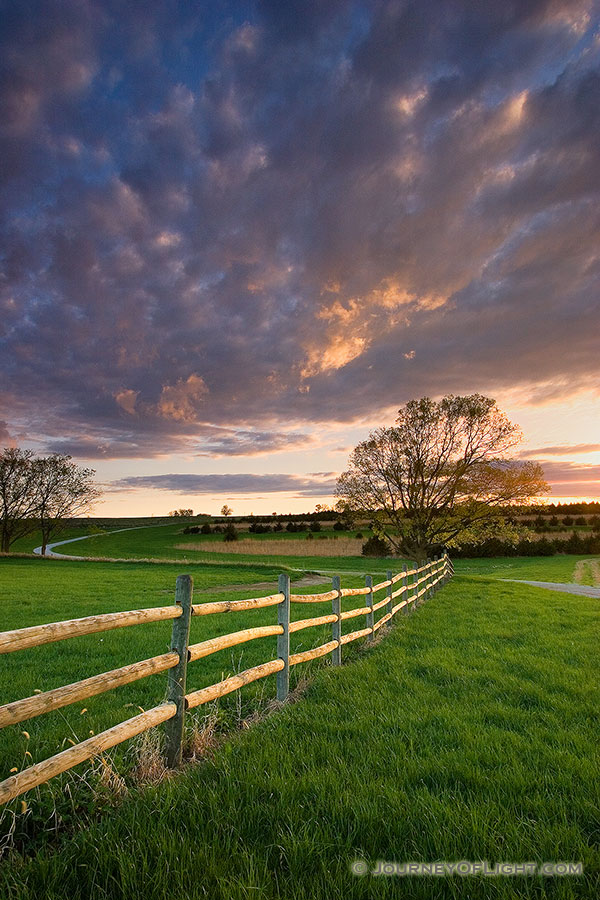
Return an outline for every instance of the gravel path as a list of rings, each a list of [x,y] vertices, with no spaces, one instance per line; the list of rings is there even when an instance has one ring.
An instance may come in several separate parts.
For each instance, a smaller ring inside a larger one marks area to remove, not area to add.
[[[586,585],[571,583],[556,583],[536,581],[530,581],[515,579],[499,579],[503,581],[515,583],[521,583],[537,587],[541,587],[555,591],[564,592],[595,598],[600,598],[600,587],[595,587]]]

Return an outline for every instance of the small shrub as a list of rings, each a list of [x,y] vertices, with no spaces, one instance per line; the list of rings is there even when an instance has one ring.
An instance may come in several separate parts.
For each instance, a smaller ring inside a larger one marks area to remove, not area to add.
[[[363,537],[363,533],[359,531],[359,532],[356,533],[355,537],[358,539],[362,539]]]
[[[342,531],[346,530],[346,526],[340,521],[336,521],[333,526],[333,530],[338,531]]]
[[[210,524],[206,523],[205,522],[200,529],[200,533],[206,535],[212,534],[212,530]]]
[[[224,533],[224,542],[232,542],[238,540],[238,533],[233,523],[229,523],[225,528]]]
[[[391,549],[388,543],[382,539],[374,535],[373,534],[362,546],[362,555],[372,557],[384,557],[388,555]]]
[[[569,527],[573,525],[574,521],[573,517],[569,516],[565,516],[562,520],[562,524],[565,526]]]

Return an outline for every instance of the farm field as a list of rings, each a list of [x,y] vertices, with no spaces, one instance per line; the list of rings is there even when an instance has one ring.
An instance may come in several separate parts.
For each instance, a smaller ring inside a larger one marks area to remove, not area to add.
[[[128,784],[127,793],[114,797],[106,786],[98,817],[88,790],[72,776],[65,793],[52,799],[68,818],[56,834],[52,829],[51,805],[40,788],[30,794],[27,814],[17,813],[15,837],[29,853],[9,854],[0,868],[0,896],[14,900],[73,898],[223,898],[338,898],[395,897],[409,889],[411,897],[515,898],[520,897],[595,898],[599,877],[597,798],[599,784],[596,655],[597,601],[483,578],[457,577],[416,613],[399,619],[381,642],[340,669],[316,667],[301,700],[234,735],[207,759],[187,766],[181,774],[155,786]],[[355,877],[349,867],[355,861],[459,860],[584,862],[584,875],[571,878],[429,878],[411,878],[410,886],[391,878]],[[89,588],[81,603],[96,603],[117,581]],[[142,599],[142,582],[133,580],[129,599]],[[170,573],[170,567],[155,566],[139,573]],[[77,791],[83,791],[87,801],[74,808]],[[148,590],[166,590],[159,579]],[[78,565],[57,562],[56,569]],[[11,605],[20,602],[17,587]]]
[[[276,568],[288,567],[292,570],[305,569],[330,574],[344,572],[360,574],[381,573],[402,565],[403,559],[368,559],[359,554],[363,539],[356,539],[354,531],[347,534],[328,531],[316,534],[313,540],[306,540],[306,535],[282,534],[252,535],[244,534],[241,540],[233,544],[224,543],[221,535],[182,535],[183,523],[171,523],[164,526],[110,534],[102,534],[58,549],[61,553],[94,557],[109,557],[126,559],[143,558],[182,560],[204,564],[208,562],[233,565],[262,563]],[[582,563],[581,583],[600,584],[597,567],[586,565],[596,557],[565,555],[548,557],[514,557],[467,559],[457,559],[454,564],[457,574],[487,576],[568,583],[580,580],[575,574],[577,564]],[[364,539],[371,533],[363,530]]]
[[[490,576],[497,578],[517,579],[563,583],[575,583],[579,581],[578,567],[584,571],[589,570],[589,581],[583,581],[579,583],[600,584],[600,578],[591,579],[593,570],[588,564],[598,557],[568,555],[558,555],[549,557],[517,557],[466,559],[455,559],[454,564],[456,573],[461,575]]]

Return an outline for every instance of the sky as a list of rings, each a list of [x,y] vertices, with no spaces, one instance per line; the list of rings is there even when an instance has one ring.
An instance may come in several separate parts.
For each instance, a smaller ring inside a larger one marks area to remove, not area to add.
[[[393,424],[398,408],[414,397],[478,393],[491,397],[524,430],[520,458],[541,461],[555,499],[600,498],[600,10],[591,0],[504,0],[496,3],[450,0],[203,0],[0,0],[0,445],[71,454],[77,463],[93,467],[105,491],[97,515],[162,515],[181,506],[215,514],[226,501],[238,514],[306,511],[328,502],[352,448],[375,427]]]

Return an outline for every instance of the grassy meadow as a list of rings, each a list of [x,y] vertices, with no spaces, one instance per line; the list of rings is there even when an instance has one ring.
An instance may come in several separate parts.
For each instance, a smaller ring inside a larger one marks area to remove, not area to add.
[[[107,786],[101,817],[82,807],[61,834],[48,827],[49,809],[41,788],[28,796],[29,811],[17,815],[17,833],[29,853],[9,853],[0,869],[0,896],[18,900],[72,898],[204,898],[336,898],[397,897],[407,889],[416,898],[595,897],[598,883],[598,684],[596,676],[596,608],[593,600],[516,585],[458,577],[415,613],[399,619],[383,640],[339,670],[319,666],[300,700],[237,733],[205,759],[187,766],[182,773],[155,786],[131,783],[113,799]],[[373,866],[377,860],[583,861],[584,876],[564,878],[412,878],[409,885],[390,878],[352,876],[349,865],[358,858]],[[27,830],[37,817],[40,830],[35,841]]]
[[[170,898],[353,898],[410,896],[428,898],[596,897],[600,883],[598,795],[600,784],[598,759],[597,600],[500,581],[509,578],[564,582],[596,578],[597,568],[589,557],[456,560],[457,576],[428,603],[407,616],[399,614],[372,647],[364,640],[345,648],[341,670],[320,659],[290,670],[299,700],[273,709],[274,675],[188,715],[185,752],[195,758],[179,774],[160,780],[159,728],[29,792],[0,811],[0,898],[10,900]],[[342,572],[344,586],[362,586],[367,571],[377,577],[403,561],[315,556],[196,553],[171,564],[178,543],[217,541],[220,536],[181,536],[182,523],[97,537],[64,547],[65,552],[126,559],[119,563],[0,558],[0,602],[2,630],[85,615],[173,603],[176,575],[188,572],[194,577],[195,602],[262,596],[275,591],[278,573],[288,567],[295,582],[307,571]],[[163,652],[170,646],[170,621],[85,636],[0,657],[0,704]],[[163,700],[166,672],[3,730],[0,745],[0,779]],[[355,859],[399,861],[583,861],[585,874],[574,878],[410,878],[355,877],[349,867]],[[189,691],[276,656],[275,637],[228,649],[189,665]],[[276,620],[276,608],[192,619],[192,642]],[[324,642],[330,633],[328,626],[292,634],[292,653]],[[290,550],[299,535],[250,536],[252,540]],[[292,607],[292,619],[330,612],[330,603]],[[363,627],[361,618],[344,622],[344,632]],[[361,605],[360,598],[344,598],[344,608]],[[320,592],[327,586],[317,585],[292,592]],[[134,562],[136,556],[164,562]]]
[[[327,528],[308,539],[306,534],[273,533],[264,535],[241,533],[239,542],[225,543],[222,535],[183,535],[184,523],[172,520],[166,524],[111,534],[103,532],[57,549],[62,554],[95,558],[168,560],[200,565],[253,566],[258,564],[271,566],[274,571],[312,571],[333,574],[345,572],[358,575],[384,573],[389,569],[397,570],[405,560],[399,559],[367,559],[361,555],[362,542],[370,535],[369,529],[361,529],[362,538],[356,538],[357,530],[342,534]],[[457,574],[569,583],[600,584],[600,573],[589,556],[557,555],[550,557],[517,557],[458,559],[454,563]],[[18,542],[21,551],[31,551],[36,544],[36,535]],[[81,531],[73,531],[64,537],[80,535]],[[575,574],[579,563],[582,575]]]

